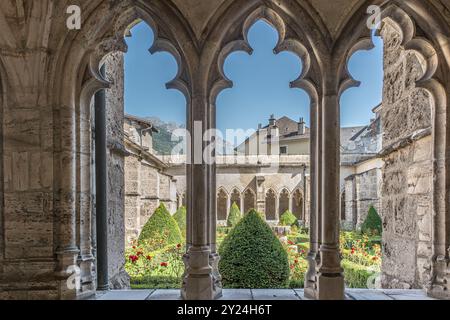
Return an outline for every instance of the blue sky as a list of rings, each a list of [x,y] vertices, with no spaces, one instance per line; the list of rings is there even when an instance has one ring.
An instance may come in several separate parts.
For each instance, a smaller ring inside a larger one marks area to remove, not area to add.
[[[222,91],[217,100],[217,124],[219,129],[223,130],[235,128],[248,129],[257,127],[258,123],[266,124],[272,112],[276,117],[287,116],[295,120],[303,116],[309,125],[309,97],[303,90],[289,88],[289,82],[297,78],[301,71],[302,66],[299,58],[291,53],[272,54],[278,38],[277,31],[264,22],[259,21],[249,30],[249,41],[255,52],[250,56],[243,52],[237,52],[230,55],[225,63],[224,69],[226,74],[234,83],[234,88]],[[169,53],[159,53],[152,55],[148,52],[154,38],[152,30],[143,22],[132,29],[133,36],[127,39],[129,50],[125,58],[125,108],[127,113],[139,116],[156,116],[165,121],[174,121],[181,124],[186,122],[186,102],[184,97],[179,91],[166,89],[165,84],[176,76],[177,70],[175,59]],[[375,37],[376,48],[370,51],[360,51],[354,54],[349,63],[349,69],[354,78],[362,82],[361,87],[347,90],[341,98],[341,126],[346,127],[367,124],[373,116],[371,109],[381,102],[382,92],[382,40]]]

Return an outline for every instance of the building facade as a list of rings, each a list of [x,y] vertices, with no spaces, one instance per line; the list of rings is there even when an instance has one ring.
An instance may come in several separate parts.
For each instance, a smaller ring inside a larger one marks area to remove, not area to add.
[[[276,119],[271,115],[268,126],[259,125],[258,130],[236,148],[234,154],[217,155],[216,188],[217,192],[216,209],[218,225],[225,225],[231,206],[234,202],[244,214],[253,208],[265,214],[267,222],[273,225],[278,224],[281,215],[289,210],[298,218],[301,225],[309,225],[310,193],[310,150],[309,129],[301,117],[298,123],[287,117]],[[186,205],[186,157],[182,155],[176,156],[159,156],[152,149],[152,137],[151,132],[155,129],[149,121],[126,115],[125,120],[125,143],[132,157],[126,160],[126,204],[136,203],[125,209],[126,222],[134,225],[133,233],[127,236],[128,240],[138,236],[140,230],[158,205],[163,202],[173,214],[181,206]],[[341,129],[341,186],[343,206],[342,223],[350,229],[355,229],[362,224],[371,205],[378,210],[378,190],[381,183],[380,168],[381,159],[374,160],[379,150],[380,134],[379,117],[367,126],[345,128]],[[153,162],[153,169],[141,170],[137,173],[135,158],[137,154],[146,160],[148,168]],[[357,176],[362,177],[369,176],[369,179],[358,183],[358,195],[346,190]],[[136,202],[131,197],[148,200]],[[157,183],[168,178],[170,183]],[[141,217],[140,223],[136,223],[136,216]],[[142,193],[135,193],[138,185]],[[128,142],[133,135],[135,143]],[[149,198],[145,196],[149,192],[154,195]],[[147,141],[139,147],[141,139]],[[361,196],[369,193],[371,198]],[[267,136],[270,131],[271,136],[268,142]],[[157,180],[156,184],[146,183]],[[167,196],[162,198],[158,194]]]
[[[348,73],[348,61],[354,52],[371,47],[367,9],[373,5],[379,8],[380,33],[384,41],[384,91],[380,114],[383,134],[380,203],[383,221],[383,287],[421,287],[432,297],[449,298],[450,288],[450,182],[450,131],[450,80],[450,4],[448,0],[347,0],[335,1],[313,0],[172,0],[74,1],[80,8],[82,28],[68,28],[66,11],[72,1],[33,0],[29,1],[0,1],[0,70],[1,142],[0,279],[0,299],[78,299],[92,295],[106,284],[98,280],[114,278],[115,274],[108,274],[108,237],[105,227],[120,234],[114,241],[124,236],[123,210],[115,210],[118,219],[108,219],[100,209],[104,199],[114,208],[122,207],[120,176],[114,183],[114,192],[108,192],[108,179],[96,179],[97,166],[109,167],[95,158],[92,146],[107,126],[96,126],[93,139],[91,100],[96,91],[111,87],[109,79],[102,74],[101,67],[107,55],[127,50],[123,37],[137,20],[143,20],[155,30],[155,39],[151,53],[163,50],[172,53],[180,69],[168,87],[184,93],[187,104],[187,129],[192,132],[197,121],[203,121],[201,135],[215,127],[215,106],[218,93],[233,85],[223,72],[223,64],[227,56],[238,49],[251,53],[247,35],[249,29],[259,18],[269,22],[280,34],[275,52],[291,51],[301,57],[304,63],[302,74],[290,86],[305,90],[311,98],[310,150],[310,236],[309,268],[305,281],[305,296],[315,299],[344,299],[344,277],[339,249],[342,189],[345,182],[341,173],[339,107],[341,94],[359,83]],[[219,258],[212,226],[216,226],[217,164],[188,162],[186,169],[187,238],[186,267],[181,295],[186,300],[216,299],[221,296],[222,289],[218,265]],[[119,169],[123,150],[118,144],[111,144]],[[125,241],[120,241],[117,251],[124,250]],[[67,285],[75,277],[76,285]],[[360,196],[369,200],[372,195]]]

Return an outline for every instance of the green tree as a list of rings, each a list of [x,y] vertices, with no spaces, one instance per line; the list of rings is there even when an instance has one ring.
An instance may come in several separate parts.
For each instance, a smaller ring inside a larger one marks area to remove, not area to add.
[[[229,215],[227,221],[227,226],[229,227],[233,227],[237,225],[242,218],[242,215],[239,208],[235,202],[233,202],[232,206],[231,206]]]
[[[168,245],[178,244],[183,242],[181,233],[177,223],[163,204],[161,204],[155,211],[153,215],[149,219],[142,230],[138,240],[139,243],[143,243],[147,240],[156,239],[161,240],[161,243],[154,248],[151,248],[154,250],[162,248]]]
[[[370,208],[367,216],[361,227],[361,231],[365,234],[372,235],[376,234],[377,235],[381,235],[382,233],[382,221],[376,210],[372,205]]]
[[[232,288],[284,288],[288,286],[288,282],[290,271],[288,257],[287,253],[278,239],[274,234],[269,226],[255,210],[251,210],[230,232],[223,242],[219,250],[221,258],[219,262],[219,268],[224,286]]]
[[[183,206],[179,208],[173,217],[177,223],[183,236],[187,235],[186,234],[186,207]]]
[[[287,210],[285,213],[284,212],[280,218],[280,225],[283,226],[292,226],[296,224],[297,223],[297,219],[293,213],[291,211]]]

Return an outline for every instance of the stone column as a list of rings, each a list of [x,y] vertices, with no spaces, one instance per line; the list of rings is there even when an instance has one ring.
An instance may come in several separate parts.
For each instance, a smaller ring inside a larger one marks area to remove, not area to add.
[[[309,225],[311,200],[311,184],[310,177],[306,177],[307,182],[306,183],[306,190],[304,193],[303,201],[304,203],[304,208],[305,210],[303,214],[304,220],[306,225]]]
[[[321,157],[321,140],[319,139],[321,130],[321,110],[317,102],[313,102],[311,105],[311,114],[310,151],[310,170],[311,174],[310,183],[311,196],[309,224],[310,244],[310,249],[307,257],[308,263],[308,269],[305,275],[305,296],[310,299],[316,299],[316,273],[317,265],[316,261],[318,257],[319,230],[321,213],[320,210],[320,198],[321,192],[320,188],[321,174],[320,176],[321,168],[318,162]],[[306,192],[304,192],[303,201],[306,201]]]
[[[322,112],[323,120],[322,131],[322,164],[322,222],[321,226],[322,232],[321,236],[322,242],[320,246],[320,263],[317,278],[317,298],[321,300],[339,300],[344,299],[344,283],[343,270],[340,264],[341,261],[339,249],[340,194],[339,190],[340,168],[340,116],[339,97],[337,93],[329,92],[323,98]]]
[[[240,196],[240,209],[241,213],[244,213],[244,193],[241,193]]]
[[[293,208],[292,201],[293,203],[293,195],[290,195],[289,198],[289,206],[288,204],[289,208],[289,211],[292,212]]]
[[[107,158],[106,125],[106,103],[105,90],[101,90],[95,94],[95,153],[96,191],[96,210],[97,258],[97,290],[109,290],[108,260],[108,224],[107,193]],[[102,73],[104,74],[106,68],[102,66]]]
[[[177,209],[181,208],[182,206],[182,197],[183,196],[179,195],[177,197]]]
[[[214,148],[211,155],[214,160],[211,164],[207,165],[208,175],[208,185],[210,186],[208,194],[208,202],[209,206],[208,210],[209,222],[209,235],[208,242],[211,248],[210,260],[210,264],[212,268],[212,299],[219,298],[222,294],[222,289],[221,276],[219,272],[219,266],[218,266],[220,258],[217,250],[218,250],[216,241],[217,235],[217,182],[216,153],[216,149]],[[208,119],[207,128],[216,128],[216,105],[210,105],[210,110]],[[210,142],[215,144],[217,137],[210,137]]]
[[[192,141],[188,148],[187,179],[188,214],[187,227],[187,241],[188,249],[184,259],[186,266],[181,293],[184,300],[211,300],[219,298],[222,294],[220,277],[215,269],[219,260],[215,250],[215,232],[211,232],[215,225],[215,210],[212,210],[212,203],[215,199],[216,190],[210,189],[215,186],[215,163],[211,164],[206,163],[203,154],[206,144],[203,140],[204,133],[216,124],[211,118],[216,116],[208,106],[207,99],[201,95],[193,95],[191,106],[188,106],[189,113],[187,122]]]
[[[75,110],[71,107],[61,107],[59,111],[60,115],[61,123],[64,123],[64,134],[61,134],[60,155],[60,163],[59,172],[60,176],[65,178],[60,180],[60,190],[57,196],[57,201],[58,205],[56,218],[58,229],[56,254],[58,258],[57,274],[60,279],[59,284],[60,299],[71,299],[75,298],[76,294],[75,290],[69,289],[66,281],[73,271],[70,269],[77,265],[77,258],[80,250],[76,244],[76,195],[76,164],[74,148],[75,144],[75,128],[76,124],[75,115]]]
[[[279,196],[275,195],[275,220],[278,221],[280,220],[280,214],[279,210],[280,212],[279,200]]]
[[[226,214],[228,220],[228,216],[231,208],[231,198],[228,194],[227,197],[227,205],[226,209],[227,207],[226,211],[227,209]]]
[[[302,209],[302,215],[303,221],[306,221],[307,195],[308,189],[306,177],[306,172],[307,168],[305,164],[303,167],[303,173],[302,177],[303,183],[303,190]]]
[[[265,192],[264,183],[265,179],[264,176],[256,176],[256,201],[257,211],[261,213],[265,213]]]
[[[93,252],[92,237],[93,239],[93,231],[92,227],[95,222],[95,214],[91,214],[94,208],[93,204],[95,200],[95,192],[93,186],[95,186],[95,181],[93,177],[92,160],[92,151],[94,143],[94,135],[91,129],[93,121],[91,122],[93,105],[94,104],[80,107],[79,133],[81,146],[79,160],[80,172],[80,185],[79,190],[80,208],[79,246],[80,251],[78,261],[81,273],[81,288],[78,293],[78,297],[87,294],[92,294],[96,288],[96,283],[94,271],[95,261],[95,256]]]

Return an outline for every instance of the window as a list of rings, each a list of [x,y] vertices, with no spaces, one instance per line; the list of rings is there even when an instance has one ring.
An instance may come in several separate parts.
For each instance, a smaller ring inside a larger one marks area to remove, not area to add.
[[[288,153],[288,147],[286,146],[281,146],[280,149],[280,154],[285,155]]]

